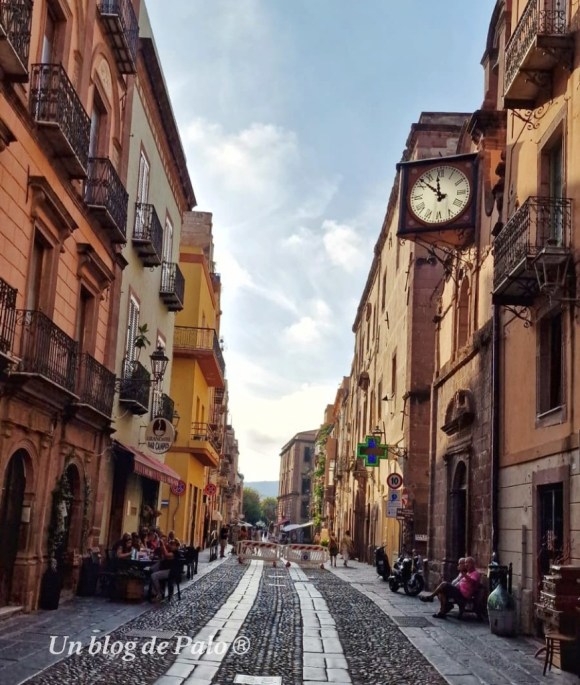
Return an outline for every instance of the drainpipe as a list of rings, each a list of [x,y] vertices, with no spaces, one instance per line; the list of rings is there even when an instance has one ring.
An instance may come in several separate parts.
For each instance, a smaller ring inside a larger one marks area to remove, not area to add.
[[[499,399],[500,393],[499,358],[500,350],[500,325],[501,321],[499,305],[493,304],[493,332],[492,355],[492,433],[491,456],[491,546],[492,554],[496,554],[495,560],[499,563],[498,547],[499,537],[499,453],[500,447],[499,438],[500,416],[500,403]]]

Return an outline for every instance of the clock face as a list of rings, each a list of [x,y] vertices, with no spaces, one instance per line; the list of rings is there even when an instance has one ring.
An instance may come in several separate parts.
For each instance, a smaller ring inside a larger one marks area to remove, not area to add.
[[[421,174],[412,186],[409,197],[409,206],[416,218],[427,224],[443,224],[451,221],[463,213],[469,204],[471,193],[470,183],[465,173],[455,166],[443,165],[433,167]]]

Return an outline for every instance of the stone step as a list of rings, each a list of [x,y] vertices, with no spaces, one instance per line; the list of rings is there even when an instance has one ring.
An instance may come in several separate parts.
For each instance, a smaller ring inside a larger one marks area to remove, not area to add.
[[[23,612],[23,606],[5,606],[0,608],[0,622],[11,618]]]

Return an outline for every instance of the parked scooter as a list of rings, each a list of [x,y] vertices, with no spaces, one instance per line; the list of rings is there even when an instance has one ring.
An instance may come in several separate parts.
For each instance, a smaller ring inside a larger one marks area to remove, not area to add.
[[[384,581],[388,580],[391,573],[391,569],[386,552],[385,551],[385,546],[375,547],[375,562],[376,566],[377,574],[381,576]]]
[[[403,552],[399,556],[388,579],[389,585],[392,592],[397,592],[399,587],[403,587],[405,593],[410,596],[417,596],[424,588],[424,584],[422,564],[422,558],[418,555],[410,556]]]

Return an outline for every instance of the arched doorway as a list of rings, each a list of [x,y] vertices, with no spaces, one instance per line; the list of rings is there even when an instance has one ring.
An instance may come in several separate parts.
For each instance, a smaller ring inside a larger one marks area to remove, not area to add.
[[[28,454],[23,450],[18,450],[9,460],[4,477],[0,499],[0,555],[0,607],[8,604],[11,598],[12,584],[15,559],[19,549],[22,512],[26,481],[25,459]]]
[[[454,561],[466,555],[468,551],[467,530],[467,471],[465,462],[459,461],[456,467],[453,479],[452,487],[450,493],[451,514],[450,519],[450,545],[451,559]]]
[[[73,586],[73,570],[71,562],[71,558],[74,552],[80,553],[82,544],[82,519],[83,505],[81,487],[81,478],[78,467],[74,464],[68,464],[61,479],[60,492],[60,502],[58,506],[63,507],[63,528],[60,543],[55,551],[58,571],[63,579],[65,589]]]

